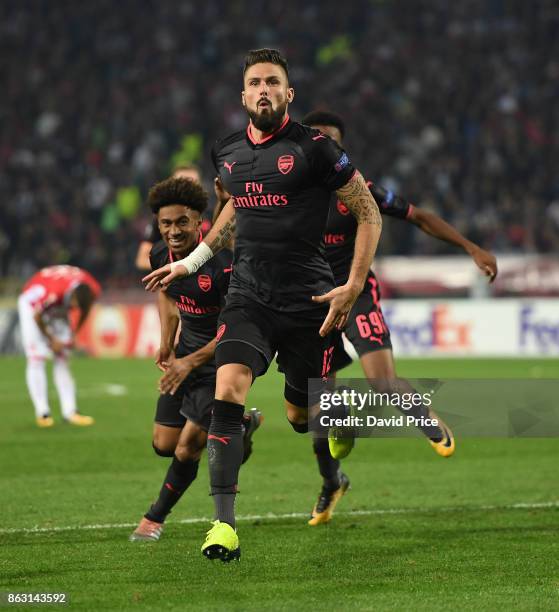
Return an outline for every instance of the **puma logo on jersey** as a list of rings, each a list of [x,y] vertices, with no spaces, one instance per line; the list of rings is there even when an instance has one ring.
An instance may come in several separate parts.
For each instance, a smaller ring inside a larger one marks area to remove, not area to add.
[[[324,139],[327,137],[323,134],[321,133],[314,137],[312,137],[313,142],[314,141],[316,141],[320,139]]]
[[[230,175],[232,172],[233,167],[237,162],[235,161],[230,164],[229,163],[225,161],[224,164],[224,166],[229,172]]]

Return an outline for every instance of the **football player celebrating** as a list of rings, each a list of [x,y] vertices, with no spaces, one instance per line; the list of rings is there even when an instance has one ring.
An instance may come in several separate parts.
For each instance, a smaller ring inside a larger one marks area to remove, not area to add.
[[[390,381],[397,379],[389,330],[384,319],[380,303],[380,288],[374,272],[369,271],[365,285],[350,313],[344,333],[357,352],[365,375],[378,392],[390,390]],[[452,226],[435,214],[415,206],[399,196],[368,181],[369,188],[379,206],[381,214],[403,220],[413,224],[429,235],[462,248],[492,283],[497,273],[496,257],[467,239]],[[315,432],[313,446],[323,480],[323,487],[311,515],[309,525],[316,525],[329,521],[336,504],[349,487],[349,479],[340,469],[339,459],[347,455],[353,446],[354,438],[345,436],[328,440],[323,433]],[[333,271],[337,286],[345,283],[349,275],[357,226],[344,203],[339,198],[333,198],[330,205],[327,227],[324,236],[327,259]],[[341,146],[345,128],[342,118],[331,112],[318,110],[306,115],[301,122],[329,136]],[[451,456],[456,448],[451,430],[437,417],[441,430],[433,432],[432,427],[422,429],[436,453],[444,457]],[[333,338],[334,351],[332,363],[331,379],[335,379],[335,373],[353,361],[344,349],[341,331],[335,329]],[[406,412],[418,417],[428,416],[429,412],[424,406]]]
[[[149,255],[152,248],[155,243],[161,240],[161,236],[158,225],[157,220],[154,219],[146,225],[144,232],[144,237],[139,246],[136,256],[135,264],[137,269],[149,271],[151,268]],[[200,171],[196,165],[182,165],[175,168],[171,177],[174,178],[185,178],[193,180],[201,185],[202,179]],[[212,225],[207,218],[202,220],[201,230],[204,235]]]
[[[242,453],[242,419],[246,397],[254,378],[266,372],[275,353],[285,380],[284,394],[288,419],[297,433],[308,432],[318,398],[308,396],[308,380],[328,376],[332,352],[328,335],[335,326],[341,328],[364,285],[380,235],[382,221],[376,203],[361,174],[352,165],[347,154],[331,139],[290,119],[287,110],[295,95],[290,85],[287,61],[275,50],[265,49],[249,52],[244,65],[242,101],[249,116],[248,128],[217,142],[211,155],[224,188],[232,196],[203,242],[188,257],[160,268],[143,278],[149,291],[164,286],[180,276],[194,273],[235,235],[233,270],[226,306],[221,314],[216,352],[217,372],[215,399],[208,439],[210,481],[216,519],[201,549],[205,556],[226,561],[240,558],[239,540],[235,528],[234,502]],[[357,221],[353,258],[347,282],[335,288],[332,272],[325,258],[322,243],[331,193],[335,191]]]
[[[150,507],[131,536],[131,541],[160,539],[166,517],[197,476],[199,461],[207,442],[215,389],[215,354],[217,322],[227,291],[231,269],[231,257],[229,252],[223,252],[202,266],[196,274],[171,283],[166,292],[160,291],[158,297],[161,326],[161,341],[155,364],[164,372],[159,384],[160,395],[157,403],[153,436],[153,447],[157,455],[173,458],[157,499]],[[208,197],[199,182],[184,178],[171,178],[155,185],[149,192],[148,203],[156,219],[162,239],[153,246],[150,255],[151,264],[154,269],[187,256],[202,239],[200,228]],[[252,435],[259,425],[261,418],[260,412],[253,408],[243,419],[243,464],[249,456],[252,446]],[[177,347],[175,341],[179,320],[181,328]]]
[[[26,380],[29,392],[34,406],[37,426],[45,428],[54,425],[48,400],[46,366],[46,359],[54,356],[53,376],[64,420],[72,425],[83,426],[93,425],[93,417],[82,415],[77,411],[75,382],[68,365],[69,354],[74,344],[74,339],[86,320],[93,303],[100,293],[100,287],[97,281],[86,271],[76,267],[64,265],[43,268],[27,281],[18,300],[18,309],[23,347],[27,359]],[[79,309],[79,318],[76,326],[73,330],[68,313],[75,308]]]

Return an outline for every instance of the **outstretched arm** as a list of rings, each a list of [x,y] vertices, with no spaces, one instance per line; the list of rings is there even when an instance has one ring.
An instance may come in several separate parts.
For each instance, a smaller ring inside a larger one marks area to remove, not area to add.
[[[323,296],[313,297],[314,302],[329,302],[330,308],[327,316],[320,330],[320,335],[325,336],[335,327],[340,330],[345,326],[349,312],[355,301],[362,290],[375,253],[381,233],[382,221],[379,209],[373,196],[361,174],[357,170],[348,183],[336,191],[337,196],[347,207],[356,219],[358,224],[355,242],[353,259],[347,284],[337,287]]]
[[[495,256],[490,252],[483,249],[476,244],[465,238],[458,230],[434,213],[420,208],[414,207],[408,218],[409,221],[431,236],[462,248],[474,261],[480,270],[482,270],[489,278],[489,282],[493,282],[497,275],[497,264]]]
[[[174,279],[195,273],[207,261],[228,244],[234,235],[235,227],[235,214],[232,198],[224,207],[215,224],[204,239],[186,258],[166,265],[152,272],[141,280],[146,284],[145,288],[149,291],[155,291],[159,288],[165,289]]]

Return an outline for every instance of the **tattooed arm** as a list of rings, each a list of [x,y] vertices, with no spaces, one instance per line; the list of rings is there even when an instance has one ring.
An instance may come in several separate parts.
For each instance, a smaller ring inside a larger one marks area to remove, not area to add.
[[[381,233],[382,223],[381,215],[375,200],[361,174],[357,170],[351,180],[345,185],[336,191],[339,200],[343,202],[357,220],[358,226],[355,241],[354,254],[349,277],[345,285],[336,288],[324,295],[312,299],[317,302],[329,302],[330,308],[327,316],[319,332],[323,337],[335,327],[341,330],[345,325],[351,308],[362,290],[375,253]]]
[[[350,181],[336,192],[339,199],[346,205],[357,221],[358,225],[355,242],[354,255],[349,277],[347,284],[354,285],[358,292],[362,291],[366,278],[376,251],[382,228],[382,218],[377,204],[361,174],[357,171]]]
[[[231,197],[222,209],[213,226],[206,236],[204,241],[215,254],[223,248],[226,247],[234,236],[235,230],[235,211],[233,205],[233,200]]]
[[[165,290],[172,281],[183,276],[193,274],[207,261],[228,244],[234,236],[235,228],[235,214],[232,197],[224,207],[215,224],[201,243],[184,259],[166,265],[150,273],[142,279],[147,291],[155,291],[159,288]]]

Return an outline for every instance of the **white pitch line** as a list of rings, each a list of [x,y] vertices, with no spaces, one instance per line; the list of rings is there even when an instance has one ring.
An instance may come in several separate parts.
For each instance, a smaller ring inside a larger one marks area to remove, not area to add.
[[[551,502],[531,503],[521,502],[508,505],[461,506],[434,508],[404,508],[348,511],[336,512],[337,516],[368,516],[379,515],[443,513],[488,511],[501,510],[532,509],[559,508],[559,501],[549,501]],[[0,529],[0,535],[16,534],[53,533],[71,531],[101,530],[120,529],[136,527],[138,523],[99,524],[52,527],[14,528]],[[280,514],[271,513],[256,515],[243,515],[236,517],[236,521],[254,521],[258,520],[275,521],[294,518],[308,518],[309,513],[296,512]],[[175,521],[168,521],[167,524],[193,524],[209,522],[214,519],[206,517],[194,517]]]

